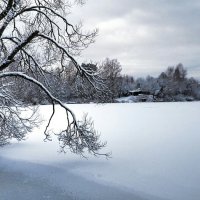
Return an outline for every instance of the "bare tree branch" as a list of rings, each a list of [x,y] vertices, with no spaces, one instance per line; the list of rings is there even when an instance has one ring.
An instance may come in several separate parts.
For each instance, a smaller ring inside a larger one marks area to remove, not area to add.
[[[83,155],[85,151],[97,155],[102,155],[99,152],[106,144],[99,141],[99,135],[94,128],[92,121],[85,116],[82,121],[77,120],[75,114],[60,100],[51,93],[46,82],[47,70],[56,66],[61,68],[61,73],[64,73],[67,66],[71,63],[76,70],[77,81],[80,77],[85,80],[79,82],[84,85],[86,79],[95,90],[102,91],[106,90],[101,74],[98,70],[93,70],[89,68],[85,68],[77,62],[74,56],[79,55],[81,51],[94,42],[94,39],[97,34],[97,30],[90,32],[84,32],[80,24],[77,25],[71,24],[67,18],[70,8],[74,3],[83,4],[83,0],[64,1],[66,0],[35,0],[31,1],[25,0],[9,0],[0,2],[0,78],[2,82],[0,82],[0,96],[2,93],[2,107],[0,106],[0,125],[5,128],[0,128],[0,145],[7,142],[13,137],[19,139],[23,139],[27,132],[29,132],[34,125],[34,120],[28,119],[24,119],[20,117],[19,105],[13,93],[9,93],[13,85],[6,86],[7,90],[1,87],[10,81],[14,81],[20,85],[27,82],[39,88],[42,93],[47,95],[53,107],[52,113],[44,131],[46,139],[50,139],[49,127],[52,119],[55,113],[55,105],[57,104],[65,110],[66,116],[66,129],[56,134],[60,143],[61,149],[64,153],[68,147],[72,152]],[[14,110],[12,110],[9,104],[12,104]],[[106,156],[110,154],[102,154]]]
[[[86,118],[85,116],[83,121],[77,121],[75,116],[73,112],[67,107],[58,99],[53,96],[48,90],[45,86],[35,79],[24,74],[19,72],[5,72],[1,74],[0,75],[0,80],[1,78],[12,77],[19,77],[31,82],[35,84],[42,89],[51,100],[52,101],[53,111],[44,132],[48,140],[50,136],[48,132],[48,128],[53,117],[55,113],[55,104],[59,104],[66,112],[67,122],[67,128],[57,135],[59,140],[61,144],[61,151],[65,152],[66,147],[70,149],[73,153],[84,155],[85,150],[86,150],[94,155],[103,155],[107,157],[111,156],[110,155],[109,153],[102,154],[98,152],[101,148],[105,147],[106,143],[102,143],[97,140],[99,140],[99,136],[97,132],[95,130],[93,126],[93,122],[92,122]]]
[[[24,39],[24,41],[14,48],[12,52],[11,51],[10,55],[7,56],[6,61],[3,62],[0,66],[0,71],[4,70],[5,69],[13,62],[14,62],[14,58],[17,53],[21,50],[37,36],[38,36],[38,33],[40,32],[36,31],[32,33],[28,36],[28,37]]]
[[[0,21],[5,17],[6,17],[7,14],[12,7],[13,3],[14,0],[8,0],[6,8],[0,13]]]

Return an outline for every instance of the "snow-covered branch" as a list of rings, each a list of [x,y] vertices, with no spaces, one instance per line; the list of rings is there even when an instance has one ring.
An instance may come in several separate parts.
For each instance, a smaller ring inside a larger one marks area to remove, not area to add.
[[[6,14],[7,15],[9,11],[12,7],[14,0],[8,0],[7,4],[5,9],[1,11],[0,16],[0,22],[5,16],[6,18]]]
[[[55,104],[57,104],[61,106],[66,112],[66,118],[67,116],[66,125],[66,129],[64,130],[60,133],[56,134],[61,145],[61,151],[66,152],[65,148],[69,148],[73,153],[84,155],[85,150],[95,155],[103,155],[108,156],[110,155],[106,153],[104,154],[100,154],[99,151],[102,148],[107,144],[99,142],[99,135],[95,130],[93,126],[93,122],[92,122],[85,117],[84,117],[83,121],[77,121],[74,113],[63,103],[58,99],[54,97],[48,89],[41,83],[35,79],[23,73],[19,72],[5,72],[0,74],[0,80],[1,78],[12,77],[19,77],[31,82],[41,88],[41,89],[50,99],[52,103],[53,109],[52,115],[50,117],[48,123],[44,132],[46,136],[46,139],[50,139],[50,134],[49,136],[48,130],[50,123],[55,113]]]
[[[14,131],[11,126],[15,127],[16,134],[21,132],[20,128],[24,134],[17,138],[22,139],[31,126],[35,124],[29,120],[27,121],[20,117],[18,110],[13,110],[7,105],[7,101],[18,109],[18,99],[11,93],[13,86],[7,86],[7,95],[1,87],[2,83],[13,81],[20,87],[24,84],[30,83],[40,91],[42,95],[46,94],[53,107],[52,115],[51,115],[44,131],[47,140],[50,136],[48,132],[51,121],[55,113],[55,104],[59,105],[66,111],[66,125],[64,130],[57,134],[63,152],[68,148],[73,152],[82,155],[86,150],[95,155],[99,155],[99,150],[106,145],[100,142],[98,133],[95,130],[92,122],[85,117],[82,121],[78,121],[74,113],[59,99],[52,94],[46,79],[51,68],[60,67],[60,72],[64,74],[71,63],[75,71],[77,81],[84,86],[86,80],[92,85],[94,89],[103,91],[106,88],[100,73],[95,69],[85,68],[74,58],[84,49],[94,42],[97,30],[86,32],[82,31],[82,26],[70,23],[68,19],[69,10],[73,3],[83,3],[83,0],[64,1],[66,0],[53,0],[49,1],[43,0],[35,0],[31,1],[23,0],[6,0],[0,3],[0,78],[3,82],[0,82],[0,93],[4,107],[0,108],[0,124],[6,128],[0,130],[6,142],[13,136],[10,131]],[[11,135],[7,139],[6,126],[10,130],[9,134]],[[5,113],[11,113],[12,119]],[[80,76],[85,81],[79,81]]]
[[[39,32],[38,31],[34,31],[34,32],[30,34],[27,38],[25,38],[23,42],[22,42],[13,49],[12,51],[3,62],[0,66],[0,71],[1,71],[7,68],[10,64],[14,62],[14,58],[17,53],[21,50],[37,36]]]

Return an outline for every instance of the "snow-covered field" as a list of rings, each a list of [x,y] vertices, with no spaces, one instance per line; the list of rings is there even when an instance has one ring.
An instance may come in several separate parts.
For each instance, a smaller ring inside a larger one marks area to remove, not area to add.
[[[82,116],[86,111],[94,119],[96,128],[101,132],[101,139],[108,141],[108,147],[103,151],[112,151],[112,158],[108,160],[102,157],[98,158],[89,157],[88,161],[70,153],[64,155],[57,152],[58,146],[56,141],[43,143],[44,136],[41,133],[44,126],[41,126],[41,130],[35,129],[25,142],[16,143],[0,149],[0,200],[41,200],[45,199],[58,200],[160,200],[164,199],[173,200],[200,200],[200,102],[193,102],[191,103],[142,103],[138,104],[76,105],[70,105],[77,115]],[[58,109],[53,125],[59,129],[64,121],[62,110]],[[40,109],[44,119],[50,114],[51,106],[42,106]]]

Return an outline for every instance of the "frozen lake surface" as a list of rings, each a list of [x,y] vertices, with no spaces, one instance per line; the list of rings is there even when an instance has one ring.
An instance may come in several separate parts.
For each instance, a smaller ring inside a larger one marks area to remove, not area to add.
[[[50,199],[63,200],[163,200],[200,200],[200,106],[200,102],[192,102],[190,103],[152,103],[118,104],[94,105],[96,104],[84,105],[69,105],[79,117],[87,112],[94,119],[96,128],[101,132],[101,139],[108,142],[108,146],[104,151],[112,151],[112,158],[108,160],[102,157],[98,158],[89,157],[88,160],[72,154],[59,154],[57,141],[43,143],[44,136],[41,134],[45,124],[41,126],[40,130],[36,129],[28,137],[26,141],[19,143],[15,143],[0,149],[0,200],[36,200]],[[52,125],[59,129],[64,121],[63,112],[58,108],[57,112]],[[44,119],[48,117],[51,112],[51,106],[41,106],[40,111]]]

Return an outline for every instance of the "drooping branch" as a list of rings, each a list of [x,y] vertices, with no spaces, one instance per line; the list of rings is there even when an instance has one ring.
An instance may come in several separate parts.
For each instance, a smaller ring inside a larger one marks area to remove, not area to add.
[[[65,54],[67,55],[67,56],[72,62],[77,69],[79,73],[81,76],[86,78],[86,79],[97,91],[102,90],[102,88],[106,89],[105,86],[105,85],[100,75],[100,72],[96,71],[98,72],[88,69],[84,68],[78,64],[76,60],[67,52],[65,48],[56,41],[50,37],[44,34],[40,34],[39,32],[38,36],[43,38],[49,41],[53,44]]]
[[[26,110],[23,109],[21,102],[14,98],[12,93],[9,89],[10,85],[12,88],[12,83],[3,83],[1,80],[0,93],[0,147],[5,145],[9,143],[11,139],[15,139],[19,141],[25,139],[26,134],[32,130],[32,128],[36,127],[39,125],[39,121],[37,119],[36,111],[38,110],[33,107],[26,107]],[[25,115],[24,116],[24,111],[28,111],[29,112]]]
[[[53,107],[53,112],[50,118],[49,119],[48,123],[44,132],[48,140],[50,136],[47,131],[55,112],[55,104],[57,104],[61,106],[66,112],[67,122],[66,129],[57,134],[56,134],[60,143],[61,149],[61,151],[65,152],[66,150],[64,149],[68,148],[74,153],[79,154],[83,156],[85,155],[83,155],[85,151],[86,150],[94,155],[103,155],[109,158],[110,154],[111,153],[104,153],[106,154],[99,153],[99,150],[104,147],[105,147],[106,143],[103,143],[99,141],[99,135],[95,130],[93,126],[93,122],[92,122],[85,117],[84,117],[83,121],[77,121],[75,116],[73,112],[58,99],[53,96],[44,85],[35,79],[26,75],[26,74],[19,72],[6,72],[0,74],[0,80],[1,78],[12,77],[19,77],[31,82],[32,83],[38,86],[51,100]]]
[[[53,110],[44,131],[47,140],[50,135],[48,132],[51,121],[55,113],[55,105],[57,104],[65,110],[66,116],[66,125],[64,130],[56,134],[60,143],[61,148],[63,152],[68,148],[73,152],[82,155],[86,150],[95,155],[101,155],[97,152],[106,144],[99,141],[99,135],[95,130],[91,121],[86,116],[82,121],[78,121],[72,111],[49,91],[49,90],[42,82],[46,84],[45,80],[46,70],[52,67],[57,66],[61,68],[62,72],[66,72],[65,70],[69,63],[73,63],[74,72],[78,82],[88,85],[85,81],[80,81],[80,79],[89,81],[96,91],[105,89],[101,75],[97,70],[93,70],[79,65],[74,56],[77,55],[90,44],[94,42],[97,31],[87,32],[82,32],[82,25],[74,25],[69,22],[67,18],[72,1],[58,0],[33,0],[29,1],[25,0],[4,0],[0,4],[0,79],[5,78],[6,82],[10,76],[15,81],[19,78],[31,83],[35,88],[39,87],[42,94],[46,94],[50,100],[53,107]],[[21,136],[22,139],[29,127],[17,116],[18,112],[13,115],[10,110],[12,118],[5,114],[0,111],[0,123],[4,124],[5,129],[0,129],[2,131],[3,139],[7,140],[12,137],[12,125],[15,126],[16,134],[24,126],[23,132]],[[8,97],[4,94],[2,101],[6,102]],[[83,0],[73,0],[73,2],[79,3],[83,3]],[[10,135],[8,138],[6,126],[10,131]],[[24,72],[10,72],[14,69]],[[15,99],[11,96],[13,104]],[[15,87],[7,87],[12,90]],[[108,156],[107,153],[102,155]],[[3,122],[7,119],[6,123]]]
[[[53,104],[57,103],[58,104],[66,110],[67,113],[68,111],[71,115],[73,119],[75,126],[77,126],[77,121],[75,116],[73,112],[62,103],[59,99],[55,98],[47,88],[41,83],[35,79],[23,73],[19,72],[5,72],[0,74],[0,78],[11,77],[19,77],[31,82],[35,84],[42,89],[42,92],[43,90],[50,99],[51,99]]]

